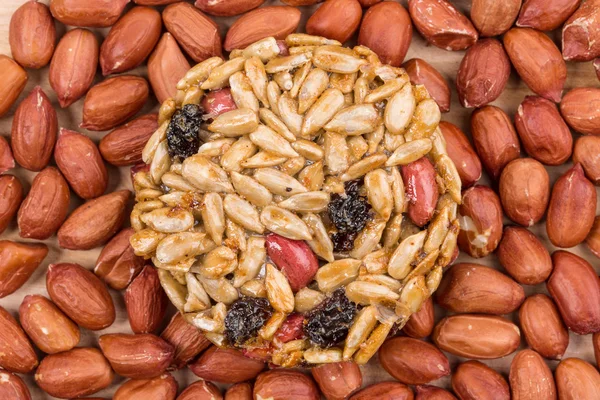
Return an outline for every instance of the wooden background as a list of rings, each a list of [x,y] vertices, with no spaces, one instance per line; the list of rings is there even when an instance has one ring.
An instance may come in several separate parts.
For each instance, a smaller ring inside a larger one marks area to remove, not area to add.
[[[412,43],[406,59],[418,57],[427,61],[443,74],[453,88],[451,112],[443,114],[443,119],[456,124],[469,134],[469,117],[472,111],[460,107],[455,88],[455,75],[465,52],[450,52],[428,45],[415,30]],[[49,254],[27,284],[13,294],[0,300],[0,304],[16,316],[23,297],[28,294],[41,294],[47,296],[45,285],[45,274],[48,264],[58,262],[75,262],[92,270],[101,248],[88,251],[73,251],[60,249],[54,237],[44,241],[50,248]],[[48,83],[48,67],[38,71],[28,70],[29,80],[17,104],[37,85],[41,85],[58,112],[59,126],[85,133],[97,143],[105,133],[89,132],[78,128],[81,121],[82,99],[66,110],[60,109],[55,95]],[[110,290],[117,309],[117,321],[105,331],[93,332],[82,329],[81,346],[97,346],[97,337],[105,333],[120,332],[130,332],[122,293]],[[525,95],[533,94],[519,79],[514,70],[504,92],[493,104],[502,108],[512,117]],[[578,86],[600,86],[590,62],[577,64],[568,62],[568,78],[565,91]],[[28,0],[0,0],[0,53],[11,55],[7,36],[12,12]],[[582,337],[571,333],[569,346],[564,357],[579,357],[591,363],[594,359],[590,335]],[[364,385],[392,379],[374,358],[367,366],[362,367]],[[129,177],[129,168],[118,168],[107,165],[110,175],[108,192],[120,188],[131,188]],[[513,354],[502,359],[483,361],[507,377]],[[36,173],[17,168],[9,172],[18,176],[27,192]],[[600,263],[583,244],[571,250],[592,262],[596,272],[600,274]],[[53,399],[35,386],[32,373],[24,377],[35,400]],[[9,114],[0,119],[0,134],[9,139],[15,105]],[[182,389],[197,379],[191,372],[186,370],[173,373]],[[555,249],[548,240],[545,231],[545,220],[530,229],[539,236],[551,252]],[[1,235],[2,239],[22,241],[14,223]],[[110,387],[98,393],[99,397],[110,397],[124,380],[118,376]],[[215,18],[223,36],[235,18]],[[569,166],[548,167],[552,183]],[[501,269],[494,254],[476,262]],[[298,30],[303,31],[306,20],[317,6],[301,8],[304,15]],[[547,292],[544,284],[533,287],[525,286],[526,295]],[[471,1],[467,0],[451,0],[463,12],[468,13]],[[139,115],[156,110],[158,106],[155,100],[146,105]],[[432,383],[439,386],[448,388],[450,384],[449,376]],[[147,77],[145,66],[126,73]],[[453,368],[464,359],[448,355]],[[95,30],[100,40],[107,35],[108,29]],[[82,202],[72,193],[71,208],[75,207]],[[560,32],[554,32],[550,35],[560,47]],[[447,313],[436,306],[436,321]],[[57,22],[58,37],[64,35],[65,27]],[[267,0],[264,5],[281,5],[279,1]],[[467,256],[461,255],[458,261],[474,261]],[[547,360],[553,370],[558,362]],[[490,184],[485,175],[479,183]],[[169,316],[176,311],[171,307],[169,311]],[[103,80],[98,73],[96,82]],[[407,0],[401,0],[402,5],[406,6]],[[508,317],[516,321],[515,314]],[[527,347],[523,339],[521,348]],[[164,325],[170,320],[165,318]],[[41,0],[46,4],[50,0]]]

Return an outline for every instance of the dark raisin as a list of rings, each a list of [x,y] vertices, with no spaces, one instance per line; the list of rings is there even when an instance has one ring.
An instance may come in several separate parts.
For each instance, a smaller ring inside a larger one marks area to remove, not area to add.
[[[361,184],[360,180],[346,182],[344,194],[335,194],[331,196],[331,200],[328,206],[328,214],[330,219],[338,230],[332,237],[335,251],[350,251],[353,247],[353,242],[359,232],[364,228],[371,217],[370,212],[371,208],[365,196],[360,196],[359,191]]]
[[[323,347],[330,347],[339,343],[345,339],[357,311],[357,306],[346,297],[345,290],[342,288],[337,290],[314,310],[307,314],[304,329],[306,336],[313,342]]]
[[[225,318],[225,334],[230,344],[239,346],[249,339],[255,336],[257,332],[266,322],[272,315],[273,311],[267,299],[261,298],[244,297],[234,302],[229,309]]]
[[[167,136],[168,150],[171,157],[177,156],[182,158],[186,158],[197,153],[200,145],[199,131],[202,120],[203,110],[199,105],[189,104],[180,109],[175,112],[171,120],[167,129]]]
[[[331,235],[331,239],[334,247],[334,252],[348,252],[352,250],[354,246],[354,241],[359,233],[349,232],[336,232]]]

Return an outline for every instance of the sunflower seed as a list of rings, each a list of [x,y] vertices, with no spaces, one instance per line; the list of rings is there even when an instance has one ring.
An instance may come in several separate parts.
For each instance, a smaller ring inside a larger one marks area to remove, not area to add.
[[[320,190],[323,186],[324,178],[323,161],[319,161],[315,163],[307,166],[298,174],[298,179],[301,184],[307,188],[307,190],[312,191]]]
[[[359,77],[356,81],[353,89],[354,103],[358,105],[359,104],[363,104],[365,99],[368,94],[369,90],[369,81],[364,77]]]
[[[226,227],[225,234],[226,236],[225,245],[235,250],[236,249],[240,251],[246,251],[247,247],[247,243],[245,230],[240,226],[229,219],[226,219]]]
[[[377,152],[380,144],[383,139],[385,131],[385,125],[381,125],[372,132],[365,135],[366,140],[368,145],[368,153],[372,154]]]
[[[418,263],[412,271],[404,278],[404,283],[410,280],[416,276],[424,276],[431,271],[439,255],[439,251],[440,250],[436,249],[422,258],[421,257]]]
[[[444,183],[453,201],[459,204],[462,202],[461,195],[461,187],[462,183],[456,167],[448,155],[441,155],[436,165],[437,168],[444,181]]]
[[[415,112],[416,103],[412,93],[412,89],[410,84],[406,84],[388,100],[384,115],[384,119],[385,125],[391,134],[396,135],[402,134],[410,122]]]
[[[219,279],[231,273],[237,268],[238,264],[237,256],[236,252],[226,246],[219,246],[212,250],[207,254],[203,258],[200,266],[197,271],[201,276],[210,279]]]
[[[188,321],[197,328],[207,332],[216,333],[223,333],[225,328],[224,323],[225,317],[227,310],[225,304],[221,303],[218,303],[210,309],[201,312],[197,314],[192,318],[188,319]]]
[[[317,68],[313,68],[309,73],[301,87],[298,96],[299,105],[298,112],[303,115],[317,100],[329,85],[329,77],[327,73],[321,69]]]
[[[134,207],[130,215],[130,223],[133,229],[137,232],[145,228],[145,226],[143,222],[142,222],[140,218],[142,213],[137,209]]]
[[[275,311],[269,319],[258,332],[258,336],[265,340],[270,341],[286,319],[287,318],[287,314],[279,311]]]
[[[239,289],[241,294],[245,296],[264,298],[267,298],[266,288],[264,280],[254,279],[249,281],[242,285]]]
[[[249,108],[241,108],[218,115],[208,127],[209,131],[213,132],[217,132],[227,137],[236,137],[248,134],[256,130],[259,127],[257,114]]]
[[[267,92],[268,79],[264,65],[258,57],[254,56],[245,60],[244,70],[248,80],[256,97],[265,107],[269,107]]]
[[[437,104],[433,99],[428,99],[419,103],[415,108],[413,120],[407,131],[404,135],[407,141],[415,140],[430,137],[433,132],[440,122],[441,117],[441,113]]]
[[[331,174],[338,174],[347,170],[349,166],[349,149],[346,141],[343,135],[331,132],[326,132],[324,136],[324,156],[325,164]]]
[[[302,53],[312,53],[319,46],[296,46],[292,47],[289,47],[289,51],[290,55],[294,55]]]
[[[308,140],[300,139],[292,143],[292,147],[302,156],[311,161],[318,161],[322,159],[324,155],[323,149],[320,146],[313,142]]]
[[[279,165],[285,162],[288,158],[275,155],[265,151],[259,151],[258,153],[241,163],[241,166],[245,168],[252,168],[250,169],[270,167]]]
[[[293,86],[293,80],[292,76],[289,71],[280,71],[282,72],[278,72],[273,75],[273,81],[277,83],[281,90],[286,92],[291,90]]]
[[[216,279],[208,279],[199,275],[198,274],[198,279],[202,285],[206,292],[211,298],[217,302],[221,302],[227,305],[232,303],[239,298],[238,292],[231,284],[228,280],[224,278]]]
[[[296,139],[295,136],[274,112],[270,110],[262,107],[259,111],[259,114],[261,121],[288,141],[293,143]]]
[[[318,270],[315,276],[315,279],[321,292],[331,292],[355,280],[358,274],[362,261],[349,258],[347,259],[337,260],[322,266]]]
[[[326,89],[323,93],[306,113],[301,130],[301,137],[311,137],[320,130],[323,126],[329,122],[344,105],[344,97],[342,93],[339,89]]]
[[[326,210],[330,197],[328,193],[320,191],[301,193],[292,196],[278,204],[278,206],[296,212],[321,212]]]
[[[260,220],[268,230],[289,239],[298,240],[311,240],[312,236],[308,227],[300,218],[293,213],[282,208],[274,206],[267,206],[261,211]]]
[[[387,272],[387,266],[389,261],[390,255],[388,249],[379,249],[365,256],[362,261],[367,271],[371,274],[383,274]]]
[[[390,218],[393,207],[393,197],[391,185],[390,186],[388,175],[383,169],[377,169],[366,173],[364,180],[364,187],[366,188],[368,201],[376,212],[386,221]]]
[[[297,157],[298,153],[294,150],[288,141],[267,126],[261,125],[254,131],[250,135],[250,140],[260,148],[272,154],[283,157]]]
[[[313,237],[313,239],[306,242],[316,254],[323,259],[332,262],[334,261],[333,248],[333,244],[329,236],[321,218],[317,214],[307,213],[302,218],[309,228]]]
[[[295,300],[295,312],[305,313],[315,308],[325,300],[325,295],[318,291],[310,289],[305,287],[301,289],[296,293]]]
[[[197,155],[188,158],[183,162],[182,173],[184,178],[195,187],[200,190],[206,192],[220,192],[231,193],[234,191],[226,172],[216,164],[212,162],[203,156]]]
[[[237,193],[238,193],[245,197],[250,202],[259,207],[264,207],[272,202],[272,195],[267,188],[266,188],[251,177],[234,172],[231,172],[231,178],[232,182]]]
[[[341,43],[338,41],[319,36],[315,36],[306,34],[298,33],[293,33],[288,35],[285,40],[287,45],[290,47],[301,46],[311,46],[330,45],[334,45],[341,46]]]
[[[303,356],[306,362],[315,364],[336,363],[342,361],[342,350],[333,348],[334,349],[322,349],[314,347],[305,351]]]
[[[362,365],[366,364],[380,347],[388,336],[394,324],[379,324],[372,332],[367,339],[354,356],[354,360],[357,364]]]
[[[356,72],[349,74],[343,74],[333,73],[330,78],[330,83],[331,87],[339,89],[342,93],[347,94],[352,93],[358,75]]]
[[[155,152],[150,165],[150,175],[155,183],[158,184],[161,182],[161,176],[169,170],[171,164],[171,160],[170,156],[168,152],[167,141],[163,140],[158,146]]]
[[[264,227],[260,221],[258,212],[250,203],[238,196],[233,194],[228,194],[224,200],[224,209],[227,216],[229,218],[234,222],[253,232],[262,233],[264,232]]]
[[[391,303],[400,298],[400,295],[390,289],[386,286],[370,282],[360,281],[352,281],[346,287],[346,296],[352,301],[358,304],[365,305],[370,305],[384,303]]]
[[[206,80],[201,84],[200,88],[204,90],[214,90],[223,88],[227,86],[229,82],[229,79],[234,73],[244,70],[245,58],[236,58],[227,61],[213,68],[210,72]]]
[[[170,207],[175,207],[188,208],[195,212],[199,209],[202,203],[203,197],[200,193],[194,192],[178,191],[172,190],[172,191],[160,197],[160,200],[166,205]]]
[[[167,172],[161,177],[162,184],[171,189],[186,192],[192,192],[196,189],[186,181],[181,175],[171,172]]]
[[[182,107],[189,104],[199,105],[201,100],[204,95],[204,91],[202,90],[198,87],[191,87],[185,91],[185,94],[182,99],[181,102]]]
[[[431,155],[434,161],[437,163],[441,156],[447,154],[446,142],[438,126],[434,131],[430,138],[433,144],[431,152]]]
[[[139,171],[133,175],[133,180],[135,191],[140,190],[146,188],[155,189],[159,189],[159,186],[154,183],[148,173],[143,171]]]
[[[235,270],[233,282],[234,287],[240,287],[249,281],[255,278],[259,273],[266,260],[265,238],[261,237],[253,236],[247,240],[247,249],[243,251],[240,259],[238,268]]]
[[[224,63],[221,57],[213,57],[203,61],[191,68],[177,84],[177,89],[181,90],[185,90],[192,86],[196,86],[204,82],[208,77],[211,71],[215,68]]]
[[[403,214],[395,214],[388,222],[385,229],[383,237],[384,237],[384,247],[387,249],[391,249],[397,246],[401,236],[402,228]]]
[[[277,105],[279,111],[279,115],[283,121],[289,129],[294,135],[299,136],[301,131],[304,116],[298,113],[298,106],[297,102],[286,94],[279,97]]]
[[[274,74],[279,72],[290,71],[295,69],[310,61],[312,54],[307,52],[303,53],[280,57],[271,60],[266,64],[265,68],[267,73]]]
[[[236,140],[232,138],[222,138],[224,139],[219,139],[209,142],[207,142],[201,145],[197,153],[198,155],[202,155],[206,157],[217,157],[222,155]]]
[[[393,154],[387,159],[386,166],[406,165],[419,159],[429,153],[432,147],[432,143],[430,139],[426,138],[407,142],[397,147]]]
[[[354,258],[361,259],[375,249],[380,241],[382,235],[386,225],[386,221],[382,220],[376,220],[368,223],[366,227],[360,233],[354,242],[354,249],[350,252],[350,256]]]
[[[296,179],[286,174],[271,168],[262,168],[255,170],[254,177],[257,181],[268,189],[272,193],[286,197],[292,196],[296,194],[307,192],[307,189]]]
[[[429,292],[426,285],[425,276],[416,276],[409,280],[406,284],[401,291],[400,300],[403,303],[414,313],[418,311],[423,303],[429,296]]]
[[[406,212],[407,202],[404,183],[401,175],[397,167],[391,167],[391,174],[392,188],[394,199],[394,211],[397,213],[401,213]]]
[[[298,157],[290,158],[279,166],[279,170],[283,173],[291,176],[295,176],[297,174],[302,170],[306,163],[306,159],[300,156]]]
[[[169,98],[160,106],[158,114],[158,126],[162,126],[165,121],[169,121],[172,117],[176,110],[176,104],[174,99]]]
[[[267,264],[266,269],[265,282],[268,300],[273,308],[277,311],[290,314],[294,309],[294,298],[292,290],[285,276],[271,264]]]
[[[273,112],[277,115],[281,115],[278,104],[281,96],[281,91],[278,84],[274,81],[270,81],[267,86],[267,96],[270,107]]]
[[[189,271],[195,262],[195,258],[188,258],[172,263],[161,263],[156,257],[152,257],[151,260],[155,267],[159,269],[167,270],[171,272],[175,272],[184,273]]]
[[[209,193],[204,196],[204,201],[201,210],[202,220],[206,230],[213,240],[217,245],[221,244],[225,228],[225,219],[222,200],[221,196],[216,193]]]
[[[368,306],[361,309],[355,318],[352,326],[351,326],[347,335],[343,352],[343,360],[350,360],[353,355],[366,340],[377,324],[377,310],[375,306]]]
[[[143,257],[151,255],[156,249],[158,245],[166,236],[164,233],[161,233],[151,229],[144,229],[136,231],[130,238],[130,243],[133,249],[135,254]]]
[[[158,271],[159,280],[161,285],[168,297],[171,302],[179,310],[183,310],[185,304],[188,291],[186,287],[175,280],[169,271],[159,269]]]
[[[242,52],[242,56],[245,58],[257,57],[263,62],[267,62],[273,58],[280,54],[280,50],[274,37],[267,37],[252,44],[247,47]]]
[[[309,73],[312,69],[312,62],[307,62],[295,71],[293,78],[293,85],[290,91],[290,95],[293,99],[297,97],[301,88]]]
[[[384,135],[383,141],[383,145],[385,149],[389,152],[393,152],[399,147],[405,143],[406,143],[406,141],[403,135],[392,135],[390,132],[386,131]]]
[[[215,243],[203,233],[187,232],[182,232],[170,235],[161,240],[156,249],[156,258],[162,263],[169,264],[177,262],[188,258],[192,258],[205,253],[211,250],[215,247]]]
[[[369,172],[374,170],[384,164],[387,158],[384,154],[378,153],[380,154],[374,154],[363,159],[359,161],[354,164],[343,174],[339,177],[343,181],[347,181],[356,179],[363,176]]]
[[[449,229],[447,234],[442,243],[440,247],[440,255],[438,261],[439,265],[443,267],[449,265],[454,255],[457,245],[457,236],[460,229],[458,222],[458,220],[454,220]]]
[[[377,103],[392,96],[408,83],[407,77],[402,77],[400,78],[393,78],[388,80],[382,85],[378,87],[372,91],[365,97],[364,102],[367,103]]]
[[[241,165],[242,163],[254,155],[258,150],[256,146],[249,140],[245,137],[238,139],[221,157],[220,163],[224,170],[231,172],[234,171],[239,172],[243,169]]]
[[[312,57],[312,61],[315,66],[329,72],[334,72],[344,74],[349,74],[357,72],[361,66],[367,64],[367,61],[359,57],[350,49],[332,45],[325,45],[317,48],[314,52]]]
[[[391,291],[398,292],[402,288],[402,284],[395,279],[387,275],[381,274],[366,274],[358,276],[357,280],[360,281],[369,282],[388,287]]]
[[[423,251],[426,253],[430,253],[435,250],[439,249],[444,239],[447,235],[449,228],[450,223],[449,216],[449,208],[445,207],[435,216],[429,225],[427,232],[427,238],[423,247]]]
[[[373,104],[358,104],[353,106],[347,107],[338,112],[325,126],[325,130],[346,135],[359,135],[372,132],[378,127],[381,121],[379,113]]]
[[[193,273],[187,272],[185,275],[186,284],[188,293],[186,299],[186,303],[184,307],[184,311],[188,312],[205,310],[210,308],[211,302],[209,297],[207,293],[202,285],[198,280]]]
[[[254,93],[250,80],[245,73],[240,71],[233,74],[229,79],[230,88],[232,96],[237,107],[250,109],[256,113],[259,109],[259,102],[257,97]],[[265,91],[266,89],[266,81],[265,83]]]
[[[352,163],[356,163],[365,155],[368,150],[368,144],[362,136],[352,136],[347,138],[347,142],[349,147],[351,160]]]
[[[423,245],[428,231],[421,231],[408,237],[401,242],[395,250],[390,259],[388,266],[388,274],[396,279],[403,279],[407,276],[411,269],[411,263],[415,260]]]
[[[443,272],[443,268],[441,266],[437,266],[427,275],[426,280],[426,285],[430,296],[436,291],[440,284]]]
[[[164,207],[144,214],[140,217],[143,223],[144,223],[151,228],[159,232],[166,233],[173,233],[182,232],[190,229],[194,224],[194,218],[191,212],[186,210],[175,208]]]

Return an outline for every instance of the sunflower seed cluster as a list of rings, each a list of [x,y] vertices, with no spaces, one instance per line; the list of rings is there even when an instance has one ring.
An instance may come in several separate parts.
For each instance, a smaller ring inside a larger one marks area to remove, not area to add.
[[[130,240],[136,254],[152,260],[171,302],[217,346],[229,346],[224,325],[229,305],[242,297],[267,298],[273,312],[252,342],[271,343],[273,363],[289,367],[302,364],[318,364],[353,359],[360,364],[367,362],[394,328],[402,327],[407,320],[438,287],[444,267],[449,264],[456,249],[461,182],[438,128],[440,111],[423,86],[412,86],[404,69],[384,65],[372,51],[365,47],[345,48],[337,41],[303,34],[292,34],[285,39],[290,55],[280,55],[280,47],[274,38],[267,38],[232,53],[228,61],[213,57],[193,67],[178,84],[178,96],[165,102],[158,113],[160,126],[144,148],[143,158],[150,168],[133,176],[137,202],[130,217],[136,232]],[[281,343],[274,336],[291,312],[309,313],[338,288],[344,288],[346,297],[359,307],[343,344],[324,349],[304,338]],[[198,105],[209,92],[228,87],[238,108],[216,116],[201,126],[199,150],[185,159],[170,156],[166,134],[173,114],[188,104]],[[343,193],[345,182],[360,179],[374,216],[358,234],[350,251],[342,254],[335,253],[325,212],[332,195]],[[306,241],[322,263],[310,285],[294,294],[285,275],[268,260],[264,235],[270,231],[289,239]],[[426,156],[435,167],[439,200],[433,217],[424,230],[414,225],[406,215],[409,200],[399,168]]]

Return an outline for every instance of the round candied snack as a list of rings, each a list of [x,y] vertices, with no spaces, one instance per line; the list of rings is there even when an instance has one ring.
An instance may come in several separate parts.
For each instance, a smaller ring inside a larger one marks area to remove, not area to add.
[[[368,47],[343,48],[339,42],[303,34],[292,34],[283,42],[270,37],[231,53],[229,61],[214,57],[194,66],[178,84],[178,97],[165,101],[159,112],[159,127],[142,152],[147,168],[137,168],[133,178],[137,201],[130,218],[136,232],[130,240],[136,254],[152,260],[171,302],[217,346],[242,349],[244,353],[284,367],[305,366],[352,359],[362,365],[370,359],[390,333],[395,333],[437,288],[444,268],[455,258],[461,183],[438,128],[440,111],[423,86],[413,86],[404,70],[383,64]]]

